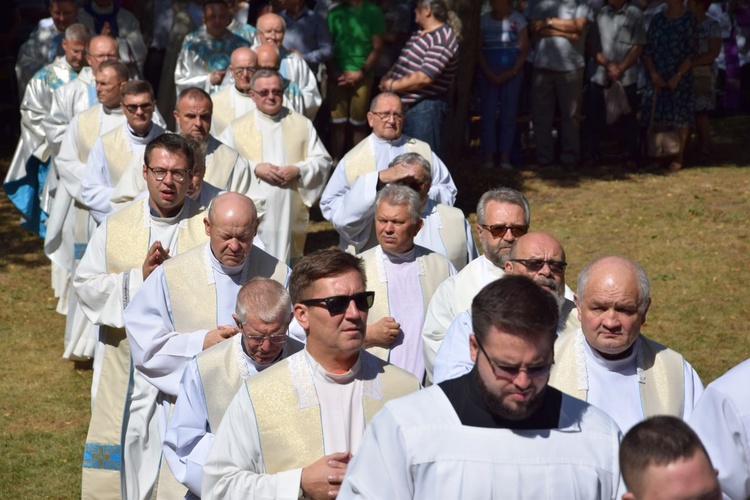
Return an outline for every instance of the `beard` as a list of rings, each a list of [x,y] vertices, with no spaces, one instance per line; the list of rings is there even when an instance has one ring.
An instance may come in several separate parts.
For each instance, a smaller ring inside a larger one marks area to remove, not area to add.
[[[558,287],[558,284],[551,278],[540,277],[535,277],[534,281],[541,286],[545,286],[549,288],[549,290],[545,289],[551,293],[555,299],[558,305],[558,309],[561,310],[565,302],[564,287]]]
[[[542,406],[547,386],[543,388],[529,400],[524,402],[518,402],[515,406],[511,407],[505,404],[501,397],[491,392],[480,376],[479,371],[475,369],[474,374],[481,396],[490,413],[495,416],[509,420],[516,421],[526,419]]]

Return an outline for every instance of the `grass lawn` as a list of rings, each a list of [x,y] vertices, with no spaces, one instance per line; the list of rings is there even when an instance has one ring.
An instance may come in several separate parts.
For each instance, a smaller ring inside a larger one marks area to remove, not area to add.
[[[689,168],[673,174],[655,168],[633,172],[612,166],[570,171],[555,168],[539,171],[502,172],[479,170],[479,162],[469,161],[451,168],[460,192],[457,204],[472,218],[479,195],[490,187],[504,185],[523,190],[532,206],[532,229],[550,232],[561,240],[568,255],[568,284],[575,289],[576,274],[590,258],[615,252],[639,260],[651,278],[653,301],[644,330],[649,336],[683,353],[707,383],[750,355],[750,334],[743,322],[750,314],[750,276],[746,268],[750,251],[750,177],[746,168],[750,163],[750,118],[728,118],[714,125],[714,166]],[[56,302],[49,284],[50,264],[42,252],[42,241],[19,228],[16,213],[3,194],[0,209],[7,216],[0,223],[0,336],[4,347],[0,352],[0,499],[73,498],[80,497],[80,467],[89,414],[91,373],[61,359],[65,319],[54,311]],[[338,238],[326,222],[312,222],[308,249],[334,245]],[[7,145],[1,153],[0,172],[4,175],[11,154]]]

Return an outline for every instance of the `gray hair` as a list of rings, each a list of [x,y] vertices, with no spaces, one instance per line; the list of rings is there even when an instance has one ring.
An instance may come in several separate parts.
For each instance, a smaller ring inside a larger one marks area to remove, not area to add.
[[[446,23],[452,30],[459,41],[461,40],[462,23],[456,13],[449,9],[448,4],[446,0],[418,0],[417,6],[430,9],[433,17],[440,22]]]
[[[502,187],[490,190],[484,193],[479,200],[476,211],[478,224],[484,224],[486,219],[486,206],[491,201],[513,204],[520,206],[524,213],[524,225],[530,226],[530,209],[528,201],[522,193],[511,188]]]
[[[258,69],[253,75],[250,82],[250,88],[254,90],[257,80],[265,78],[269,78],[274,77],[278,78],[283,88],[283,80],[279,72],[269,69]]]
[[[388,168],[399,164],[414,165],[420,165],[423,169],[425,173],[424,182],[430,186],[432,183],[432,168],[430,163],[428,160],[418,153],[412,152],[408,152],[396,156],[388,165]]]
[[[379,191],[376,198],[376,209],[384,202],[393,206],[397,206],[406,205],[407,207],[409,216],[416,225],[420,219],[420,215],[422,202],[417,192],[408,186],[396,184],[389,184]]]
[[[637,300],[639,312],[643,314],[648,306],[650,299],[650,281],[644,268],[634,260],[624,257],[619,257],[628,263],[632,267],[636,277],[638,289],[638,300]],[[587,264],[580,272],[577,278],[577,286],[576,293],[579,301],[581,301],[585,295],[588,285],[592,268],[598,263],[604,259],[613,256],[604,256],[593,260]]]
[[[244,284],[238,292],[235,310],[238,320],[242,323],[246,322],[248,313],[255,315],[264,323],[270,323],[281,320],[287,327],[291,319],[292,304],[288,291],[278,282],[269,278],[256,277]]]
[[[87,44],[90,39],[92,35],[88,27],[80,23],[74,23],[68,27],[65,31],[65,39],[73,41],[80,42]]]

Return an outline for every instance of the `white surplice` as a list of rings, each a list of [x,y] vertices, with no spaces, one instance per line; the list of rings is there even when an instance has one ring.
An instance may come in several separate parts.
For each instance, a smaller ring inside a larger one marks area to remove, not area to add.
[[[260,365],[247,355],[242,348],[242,335],[238,334],[226,341],[218,344],[204,352],[232,350],[237,362],[240,376],[233,380],[223,377],[210,378],[200,372],[198,363],[194,357],[186,367],[180,383],[179,392],[169,423],[164,440],[163,452],[169,466],[176,479],[189,489],[186,499],[199,499],[201,490],[203,465],[213,443],[216,429],[211,429],[206,393],[215,390],[230,390],[236,394],[244,380],[272,365]],[[283,359],[303,348],[303,344],[289,337],[285,346],[277,360]],[[229,371],[225,371],[220,374],[225,375]],[[221,414],[225,412],[227,408],[223,408]]]
[[[379,172],[388,168],[388,164],[397,156],[407,152],[406,145],[410,138],[404,135],[392,141],[383,140],[372,134],[365,139],[369,144],[375,159],[376,171],[360,175],[352,185],[348,184],[346,170],[347,154],[340,160],[332,175],[321,197],[320,205],[323,216],[333,224],[340,236],[342,248],[353,245],[357,253],[362,251],[369,238],[374,214]],[[457,189],[445,164],[433,152],[431,158],[427,158],[432,167],[432,185],[428,194],[429,198],[439,203],[453,206],[456,197]]]
[[[725,499],[742,500],[750,497],[750,394],[747,387],[750,376],[750,360],[746,360],[733,368],[707,386],[689,418],[689,423],[699,436],[711,459],[714,468],[718,469],[721,488]]]
[[[223,88],[212,96],[213,107],[211,131],[214,136],[220,136],[229,124],[236,119],[255,109],[256,105],[249,95],[238,90],[234,85],[230,85]]]
[[[464,426],[447,396],[438,385],[389,402],[375,417],[365,432],[360,448],[348,466],[338,499],[479,499],[504,498],[536,500],[544,498],[619,499],[624,490],[621,485],[617,454],[621,435],[614,422],[602,412],[579,400],[563,395],[561,412],[558,428],[539,430],[517,430]]]
[[[95,78],[91,67],[85,66],[79,73],[78,78],[65,84],[55,93],[48,113],[42,123],[53,156],[57,155],[61,147],[62,140],[74,117],[81,112],[98,104],[95,86]]]

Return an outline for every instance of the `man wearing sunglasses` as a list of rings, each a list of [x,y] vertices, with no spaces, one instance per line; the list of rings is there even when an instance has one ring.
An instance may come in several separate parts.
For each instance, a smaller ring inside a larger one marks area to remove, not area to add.
[[[223,498],[335,498],[352,454],[356,454],[366,424],[386,401],[417,390],[420,385],[414,376],[363,351],[368,309],[373,305],[374,293],[367,291],[365,274],[360,259],[338,250],[323,250],[305,256],[295,267],[291,277],[290,290],[296,319],[308,335],[305,349],[246,380],[228,407],[204,466],[202,496],[204,500]]]
[[[641,333],[651,301],[649,280],[643,268],[635,262],[624,257],[608,256],[594,260],[584,267],[578,277],[575,297],[581,328],[575,334],[562,336],[555,346],[556,363],[551,375],[550,384],[566,393],[587,401],[608,413],[625,433],[644,418],[656,415],[670,415],[687,420],[703,391],[703,386],[698,375],[682,355],[648,338]]]
[[[488,285],[477,294],[472,303],[473,334],[470,339],[471,355],[476,367],[469,373],[387,403],[367,428],[359,450],[350,463],[337,499],[472,498],[580,498],[619,499],[624,490],[621,484],[617,455],[620,433],[614,421],[601,410],[548,386],[549,372],[555,362],[553,346],[557,338],[559,308],[555,298],[525,276],[506,276]]]
[[[126,119],[126,123],[103,135],[96,141],[89,155],[85,172],[81,184],[81,196],[83,204],[88,208],[95,221],[99,224],[111,213],[121,208],[146,189],[145,180],[141,173],[146,145],[153,139],[164,133],[164,129],[152,121],[156,105],[151,84],[142,80],[133,80],[126,83],[120,91],[120,105]]]
[[[242,286],[237,296],[234,318],[239,330],[237,335],[198,354],[186,367],[180,383],[179,392],[165,437],[163,450],[168,464],[176,479],[190,490],[189,498],[201,497],[202,467],[213,442],[216,431],[227,407],[244,381],[303,348],[303,344],[296,339],[288,337],[287,330],[292,317],[290,296],[286,289],[276,281],[265,278],[254,278]]]
[[[423,337],[425,348],[425,361],[428,380],[432,380],[434,359],[451,324],[458,314],[469,309],[473,297],[487,284],[505,275],[504,264],[509,256],[511,247],[516,239],[527,233],[530,222],[530,211],[528,202],[523,194],[511,188],[496,188],[483,194],[477,205],[477,221],[476,228],[483,251],[483,255],[473,260],[457,274],[443,282],[433,296],[428,309],[423,330]]]
[[[551,293],[557,302],[560,309],[560,321],[558,328],[558,335],[573,334],[581,327],[574,301],[566,297],[565,270],[567,266],[564,249],[558,240],[548,234],[540,232],[531,232],[517,239],[504,266],[507,275],[523,275],[532,279],[541,287]],[[462,311],[450,326],[435,358],[434,379],[436,383],[462,375],[473,368],[469,347],[469,339],[472,332],[472,319],[469,311]]]
[[[271,70],[262,69],[255,72],[251,81],[251,96],[256,105],[256,109],[233,122],[225,130],[219,138],[223,143],[236,149],[249,163],[254,177],[248,195],[257,203],[261,218],[258,234],[268,252],[283,262],[294,263],[302,257],[306,238],[310,207],[318,200],[328,178],[331,166],[331,158],[320,140],[312,123],[309,119],[283,106],[284,89],[281,74]]]

